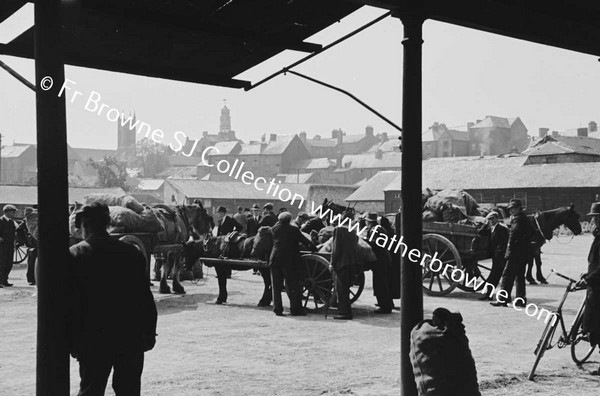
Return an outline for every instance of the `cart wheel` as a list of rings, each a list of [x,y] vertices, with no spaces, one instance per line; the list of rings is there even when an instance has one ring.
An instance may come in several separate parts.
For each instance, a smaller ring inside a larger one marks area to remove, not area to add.
[[[132,244],[143,254],[146,259],[147,268],[149,264],[149,255],[148,255],[145,247],[141,239],[136,236],[132,235],[125,235],[118,239],[123,242]]]
[[[302,255],[302,259],[306,269],[306,276],[303,288],[302,296],[303,300],[303,306],[306,308],[309,303],[314,304],[316,310],[321,308],[328,302],[332,295],[333,285],[332,275],[329,269],[329,262],[324,258],[318,255],[310,254]]]
[[[351,285],[349,290],[350,294],[350,304],[354,303],[360,296],[364,288],[365,280],[365,276],[363,271],[361,271],[356,273],[353,279],[352,285]]]
[[[469,292],[482,292],[485,287],[486,283],[491,271],[492,264],[492,260],[488,259],[480,262],[475,259],[469,259],[464,266],[465,276],[461,283],[457,285],[461,290]],[[466,282],[473,282],[469,284],[475,284],[480,287],[476,290],[470,286],[466,286]]]
[[[13,264],[18,264],[24,262],[27,257],[29,252],[27,246],[25,245],[19,245],[15,243],[13,258]]]
[[[452,270],[449,269],[444,271],[447,265],[451,265],[453,269],[462,269],[462,262],[458,251],[452,242],[443,236],[436,234],[425,234],[423,237],[423,243],[422,252],[432,257],[437,253],[436,258],[442,262],[441,268],[431,266],[431,259],[425,260],[422,270],[422,284],[423,290],[426,294],[434,296],[443,296],[448,294],[459,285],[451,279]]]

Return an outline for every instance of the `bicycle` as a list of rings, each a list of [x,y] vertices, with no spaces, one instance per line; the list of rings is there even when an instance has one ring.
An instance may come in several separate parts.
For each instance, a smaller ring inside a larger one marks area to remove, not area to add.
[[[550,270],[556,275],[569,281],[566,289],[561,301],[554,313],[553,319],[548,323],[538,343],[534,352],[536,358],[528,378],[529,380],[533,380],[534,374],[540,360],[546,351],[554,347],[563,348],[570,345],[571,349],[571,356],[573,360],[577,365],[581,365],[590,357],[596,347],[590,345],[587,335],[583,333],[582,324],[586,298],[583,299],[572,325],[570,331],[567,332],[562,313],[562,307],[569,293],[574,291],[583,290],[585,289],[577,286],[578,281],[557,272],[554,270]],[[560,322],[562,332],[553,346],[552,341]]]

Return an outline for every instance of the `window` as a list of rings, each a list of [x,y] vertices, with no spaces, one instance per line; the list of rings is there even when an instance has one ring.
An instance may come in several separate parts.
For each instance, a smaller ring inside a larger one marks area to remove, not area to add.
[[[176,202],[175,196],[173,193],[171,196],[171,200],[172,202]]]

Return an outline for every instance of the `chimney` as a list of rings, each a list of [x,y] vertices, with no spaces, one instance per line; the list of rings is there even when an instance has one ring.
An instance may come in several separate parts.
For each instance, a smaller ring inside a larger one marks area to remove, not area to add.
[[[543,138],[543,137],[547,136],[548,132],[549,132],[549,128],[539,128],[539,138]]]
[[[331,138],[333,139],[337,138],[338,134],[338,130],[337,129],[333,129],[331,132]]]
[[[307,139],[307,135],[305,131],[301,132],[300,131],[299,136],[300,140],[304,143],[306,143]]]
[[[478,119],[476,120],[476,124],[480,123],[481,121],[482,120]]]
[[[471,131],[470,130],[474,125],[474,123],[472,122],[468,122],[467,125],[467,131]]]
[[[270,134],[270,136],[269,141],[271,142],[275,142],[277,139],[277,135],[275,134]]]
[[[202,135],[204,138],[208,137],[208,131],[204,131],[203,130]]]
[[[382,142],[386,142],[388,140],[388,136],[387,132],[383,132],[381,135],[381,140]]]
[[[580,137],[587,137],[588,135],[588,128],[582,127],[584,128],[577,128],[577,136]]]
[[[559,135],[558,131],[552,131],[552,137],[558,137]]]
[[[377,149],[375,152],[375,158],[378,159],[382,159],[383,155],[383,151],[381,149]]]
[[[262,154],[268,145],[268,143],[264,141],[263,140],[260,144],[260,153]]]
[[[588,124],[588,131],[591,132],[596,132],[598,131],[597,124],[595,121],[590,121]]]
[[[365,132],[366,136],[373,137],[374,135],[374,128],[370,125],[365,128]]]

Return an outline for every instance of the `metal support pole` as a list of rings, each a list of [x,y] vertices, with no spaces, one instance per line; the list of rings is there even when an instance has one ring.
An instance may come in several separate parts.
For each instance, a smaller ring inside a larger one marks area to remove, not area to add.
[[[404,27],[403,54],[402,138],[401,196],[402,200],[402,234],[409,251],[413,249],[422,250],[422,208],[421,204],[422,184],[422,140],[421,136],[422,118],[422,33],[423,18],[419,13],[404,12],[400,17]],[[423,319],[423,303],[421,266],[408,260],[408,253],[402,257],[401,266],[401,392],[402,396],[417,396],[417,391],[409,355],[410,347],[410,333],[414,326]]]
[[[40,237],[38,262],[36,272],[38,296],[37,351],[36,395],[70,395],[68,327],[68,305],[67,288],[69,255],[68,246],[68,203],[66,113],[64,96],[58,98],[58,93],[64,81],[64,66],[61,39],[60,0],[37,0],[35,4],[34,50],[35,54],[37,145],[39,229]],[[53,78],[52,85],[47,77]]]

